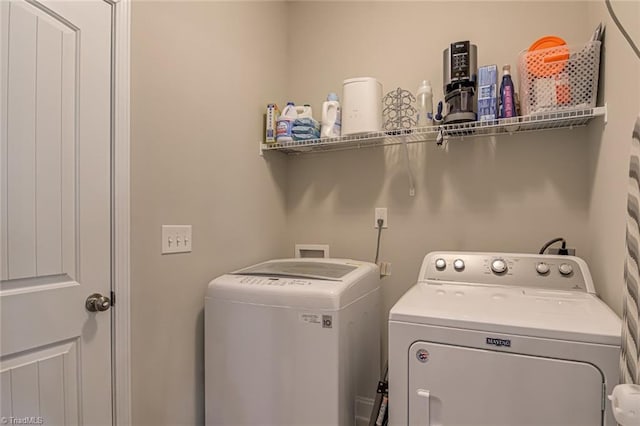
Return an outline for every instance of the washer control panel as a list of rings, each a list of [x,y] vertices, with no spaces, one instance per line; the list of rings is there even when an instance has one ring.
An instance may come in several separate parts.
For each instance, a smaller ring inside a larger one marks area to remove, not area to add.
[[[261,286],[307,286],[311,285],[311,281],[303,279],[286,278],[276,277],[255,276],[247,275],[237,275],[236,278],[239,284]]]
[[[581,291],[593,292],[593,285],[585,263],[581,259],[571,256],[501,253],[449,252],[432,252],[425,257],[421,270],[420,280],[432,282],[447,282],[463,284],[508,285],[558,290]]]

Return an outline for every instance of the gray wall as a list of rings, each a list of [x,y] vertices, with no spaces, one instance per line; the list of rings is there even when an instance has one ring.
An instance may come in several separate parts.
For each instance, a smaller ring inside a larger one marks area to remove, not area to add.
[[[602,58],[605,64],[600,85],[600,97],[607,102],[609,115],[606,126],[599,119],[592,127],[589,136],[589,213],[588,234],[590,238],[590,253],[589,258],[591,271],[601,297],[620,315],[622,308],[622,290],[624,259],[624,241],[626,218],[627,183],[630,140],[634,122],[640,111],[640,60],[636,57],[607,13],[604,2],[588,2],[589,18],[593,27],[599,22],[605,23],[607,28]],[[640,2],[613,1],[612,6],[616,14],[637,45],[640,45]]]
[[[431,250],[500,250],[534,252],[548,239],[562,234],[589,261],[599,292],[619,313],[628,140],[633,118],[638,111],[638,65],[607,16],[602,2],[192,2],[134,2],[132,16],[132,261],[133,419],[135,424],[203,424],[203,297],[207,282],[217,274],[268,258],[292,255],[294,243],[330,243],[332,256],[372,260],[375,253],[374,207],[388,207],[390,227],[383,232],[381,259],[392,262],[392,276],[383,280],[384,314],[415,280],[422,257]],[[267,102],[311,103],[318,118],[322,101],[330,90],[340,93],[343,78],[368,75],[379,78],[386,91],[399,86],[414,91],[421,79],[431,79],[435,99],[442,98],[441,51],[452,41],[470,39],[479,46],[479,63],[515,64],[517,53],[543,34],[558,34],[571,43],[585,42],[600,19],[608,24],[603,95],[610,107],[609,125],[597,119],[586,128],[450,142],[447,152],[430,143],[409,146],[411,165],[416,178],[416,197],[410,197],[401,147],[378,148],[286,158],[276,152],[259,158],[256,145],[262,134],[262,113]],[[162,224],[193,224],[194,252],[187,255],[160,256],[160,228]],[[614,2],[626,17],[625,24],[638,30],[638,3]]]
[[[287,197],[289,246],[297,242],[331,244],[331,255],[373,260],[375,250],[374,207],[388,207],[390,225],[382,234],[381,259],[392,263],[392,276],[383,280],[384,314],[415,281],[423,255],[433,250],[458,250],[536,252],[546,240],[563,235],[581,255],[587,254],[589,247],[587,228],[589,197],[587,128],[575,129],[449,142],[448,152],[441,150],[433,143],[409,145],[411,165],[416,177],[416,196],[411,198],[401,147],[374,148],[289,158]],[[365,75],[374,76],[382,82],[385,92],[400,86],[415,92],[421,79],[430,79],[435,90],[433,99],[442,99],[442,51],[452,41],[471,39],[478,47],[479,65],[511,63],[514,71],[518,53],[542,35],[558,34],[570,43],[583,43],[590,37],[593,27],[587,23],[586,2],[412,2],[408,3],[384,2],[333,3],[330,8],[319,2],[295,2],[290,5],[291,33],[302,36],[292,38],[289,86],[291,99],[298,103],[311,103],[319,116],[321,102],[329,91],[341,91],[342,79]],[[498,14],[503,17],[499,27],[487,28],[487,23],[496,22]],[[444,17],[456,16],[456,26]]]
[[[262,115],[265,105],[286,91],[281,65],[286,60],[285,52],[276,48],[285,44],[285,5],[280,3],[160,2],[134,2],[132,13],[132,131],[131,139],[132,260],[132,338],[133,422],[137,425],[202,424],[204,420],[203,333],[203,300],[207,282],[217,275],[251,263],[284,254],[282,237],[285,227],[285,193],[286,165],[283,159],[273,158],[266,161],[258,156],[257,144],[262,134]],[[192,254],[160,255],[161,224],[193,224],[193,250]]]

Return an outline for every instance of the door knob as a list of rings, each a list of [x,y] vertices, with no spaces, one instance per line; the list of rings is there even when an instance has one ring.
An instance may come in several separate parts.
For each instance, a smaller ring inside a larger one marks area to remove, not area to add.
[[[89,312],[100,312],[105,311],[109,309],[111,305],[111,301],[109,298],[98,293],[94,293],[89,296],[86,300],[85,304],[86,308]]]

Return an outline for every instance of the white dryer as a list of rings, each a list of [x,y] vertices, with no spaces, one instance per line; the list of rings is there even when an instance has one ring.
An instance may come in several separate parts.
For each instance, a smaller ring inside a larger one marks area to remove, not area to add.
[[[374,398],[380,370],[380,280],[378,267],[371,263],[340,259],[319,259],[300,258],[267,261],[214,279],[209,285],[205,299],[205,377],[206,423],[210,425],[302,425],[351,426],[355,424],[355,405],[358,400],[365,405]]]
[[[606,398],[617,383],[621,327],[619,317],[596,296],[587,264],[577,257],[502,253],[434,252],[424,258],[418,281],[392,308],[389,319],[389,384],[390,424],[397,425],[577,426],[616,425]]]

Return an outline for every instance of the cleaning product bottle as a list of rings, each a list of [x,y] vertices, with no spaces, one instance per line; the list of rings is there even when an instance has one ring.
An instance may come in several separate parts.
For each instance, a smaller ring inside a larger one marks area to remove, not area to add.
[[[296,106],[296,111],[298,115],[297,119],[298,118],[313,118],[312,115],[312,108],[309,104],[305,104],[302,106]]]
[[[341,109],[338,97],[335,93],[329,93],[326,100],[323,104],[322,109],[321,132],[321,137],[325,138],[328,137],[337,137],[341,135]]]
[[[433,125],[433,99],[432,90],[429,80],[423,80],[417,90],[416,95],[418,111],[417,124],[418,127],[430,126]]]
[[[292,133],[293,123],[298,116],[294,102],[288,102],[277,121],[276,134],[276,139],[277,143],[292,142],[293,140]]]
[[[510,65],[503,65],[503,75],[500,90],[500,118],[508,118],[516,116],[516,109],[514,85],[510,75]]]

